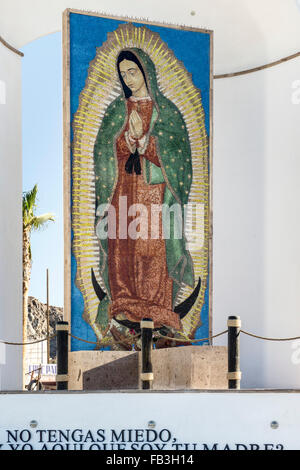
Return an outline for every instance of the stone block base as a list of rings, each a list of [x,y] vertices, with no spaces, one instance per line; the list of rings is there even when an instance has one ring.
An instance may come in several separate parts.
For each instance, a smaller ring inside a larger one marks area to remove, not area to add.
[[[227,389],[227,348],[218,346],[186,346],[174,348],[158,349],[152,351],[152,359],[154,378],[152,390],[214,389]],[[69,353],[69,390],[125,390],[141,388],[140,378],[141,362],[141,352],[111,351],[79,351]]]

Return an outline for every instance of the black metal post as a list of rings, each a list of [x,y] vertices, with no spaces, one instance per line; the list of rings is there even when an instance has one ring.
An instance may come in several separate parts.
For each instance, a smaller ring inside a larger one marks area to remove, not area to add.
[[[57,390],[68,390],[68,333],[69,327],[68,322],[61,321],[57,323],[56,327],[57,339],[57,374],[56,379],[57,387],[56,385]]]
[[[153,376],[152,360],[151,356],[152,350],[152,339],[154,324],[152,320],[153,319],[145,318],[141,322],[141,330],[142,352],[142,369],[141,373],[142,389],[144,390],[148,390],[152,388]]]
[[[240,367],[240,337],[241,321],[239,316],[229,316],[228,319],[228,389],[240,389],[241,374]]]

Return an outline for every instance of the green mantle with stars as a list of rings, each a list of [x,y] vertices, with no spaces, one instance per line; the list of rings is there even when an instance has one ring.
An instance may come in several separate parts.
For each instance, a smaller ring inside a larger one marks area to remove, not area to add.
[[[187,129],[183,118],[177,107],[161,93],[158,87],[156,76],[155,67],[148,55],[138,48],[132,48],[131,50],[138,58],[144,70],[149,92],[154,104],[149,134],[155,137],[161,168],[141,156],[141,162],[143,166],[143,175],[147,184],[167,183],[164,194],[164,205],[169,208],[175,204],[180,204],[181,214],[178,218],[178,211],[170,212],[170,224],[168,211],[163,211],[162,216],[163,228],[170,226],[170,237],[165,239],[166,255],[169,276],[173,279],[173,309],[175,305],[176,296],[183,284],[194,287],[194,276],[192,259],[186,247],[186,241],[184,237],[178,238],[176,226],[182,222],[184,204],[187,204],[192,181],[192,157]],[[97,135],[94,150],[96,200],[98,209],[95,221],[96,225],[103,217],[112,199],[118,175],[118,167],[115,146],[116,138],[122,130],[127,118],[126,98],[120,95],[108,106]],[[108,317],[107,312],[110,294],[107,259],[108,249],[108,239],[100,240],[100,271],[105,287],[107,295],[99,305],[97,320],[103,330],[107,327]]]

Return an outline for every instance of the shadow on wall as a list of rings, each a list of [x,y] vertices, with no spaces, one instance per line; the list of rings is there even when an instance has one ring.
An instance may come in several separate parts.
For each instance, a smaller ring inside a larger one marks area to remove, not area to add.
[[[118,359],[90,370],[83,373],[83,390],[118,390],[139,389],[139,353],[137,352],[128,355],[124,358]]]

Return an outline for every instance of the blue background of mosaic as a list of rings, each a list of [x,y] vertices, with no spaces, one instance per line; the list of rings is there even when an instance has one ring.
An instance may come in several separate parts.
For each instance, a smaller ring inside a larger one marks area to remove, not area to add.
[[[79,104],[79,96],[86,82],[90,62],[96,57],[96,47],[100,47],[107,39],[107,33],[116,30],[120,24],[124,24],[127,22],[75,13],[70,13],[70,89],[71,123]],[[194,85],[201,90],[202,101],[205,114],[206,132],[209,136],[210,96],[210,35],[206,33],[182,30],[165,27],[146,25],[148,29],[158,33],[162,39],[174,53],[177,59],[183,62],[186,68],[191,75]],[[71,334],[89,341],[96,341],[97,339],[92,327],[85,322],[82,317],[84,306],[83,296],[75,284],[76,268],[76,260],[71,253]],[[209,282],[205,294],[205,301],[201,313],[202,326],[197,329],[195,338],[205,338],[209,336]],[[84,343],[73,338],[71,339],[71,351],[88,350],[93,350],[95,345]],[[133,22],[134,26],[143,26],[143,23]],[[196,344],[207,344],[207,341]]]

